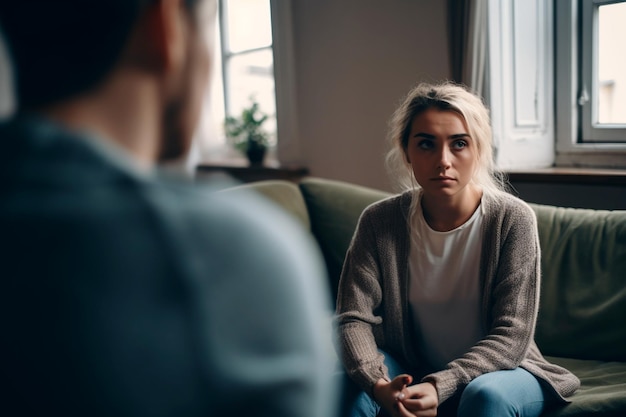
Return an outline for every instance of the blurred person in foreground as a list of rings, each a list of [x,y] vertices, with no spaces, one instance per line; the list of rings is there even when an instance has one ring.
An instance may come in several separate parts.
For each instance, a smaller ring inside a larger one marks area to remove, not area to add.
[[[213,193],[181,185],[167,184],[156,179],[156,163],[182,157],[188,150],[212,63],[211,45],[216,9],[216,0],[113,0],[97,1],[1,1],[0,23],[14,67],[18,107],[14,116],[0,125],[0,260],[2,321],[1,366],[5,386],[0,403],[1,415],[180,416],[242,415],[261,416],[333,416],[330,332],[324,325],[325,301],[324,275],[318,252],[293,221],[256,197],[238,193]]]

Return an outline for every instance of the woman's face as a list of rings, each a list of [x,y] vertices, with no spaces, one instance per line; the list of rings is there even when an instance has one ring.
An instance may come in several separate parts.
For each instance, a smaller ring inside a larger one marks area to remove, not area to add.
[[[475,140],[470,135],[462,116],[454,111],[430,108],[415,117],[412,123],[405,153],[417,182],[422,188],[425,197],[449,197],[462,198],[466,195],[469,199],[472,194],[468,192],[470,183],[478,165],[478,153]]]

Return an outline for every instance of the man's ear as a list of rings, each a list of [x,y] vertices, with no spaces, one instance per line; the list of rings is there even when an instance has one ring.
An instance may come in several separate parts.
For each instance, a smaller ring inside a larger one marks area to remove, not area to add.
[[[183,63],[185,50],[184,15],[185,11],[182,2],[185,0],[156,0],[148,4],[142,12],[131,39],[128,58],[133,64],[151,72],[166,73],[174,71]]]

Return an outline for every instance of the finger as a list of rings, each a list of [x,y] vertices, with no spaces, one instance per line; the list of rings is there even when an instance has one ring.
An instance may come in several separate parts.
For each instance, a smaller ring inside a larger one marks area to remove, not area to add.
[[[430,410],[419,411],[412,414],[412,417],[432,417],[437,416],[437,409],[428,409]]]
[[[410,390],[411,387],[407,387],[405,386],[400,392],[396,394],[396,399],[399,401],[405,401],[411,398],[416,399],[420,398],[421,396],[415,393]]]
[[[409,412],[412,417],[426,417],[437,416],[437,407],[425,409],[419,410],[412,410],[407,407],[404,408]]]
[[[425,397],[413,398],[409,398],[407,397],[401,400],[406,408],[413,410],[425,410],[433,408],[437,408],[438,404],[436,399],[430,396],[423,396]]]
[[[391,381],[391,387],[396,390],[400,391],[401,390],[412,382],[412,378],[410,375],[406,374],[402,374],[397,376]]]
[[[416,415],[408,410],[401,401],[397,403],[396,411],[398,412],[398,416],[401,417],[415,417]]]
[[[422,405],[420,401],[415,399],[405,399],[399,402],[408,410],[412,412],[418,411],[422,411],[423,409]]]
[[[404,374],[398,376],[391,381],[390,387],[392,391],[395,391],[395,400],[402,400],[409,397],[410,393],[407,390],[407,384],[412,381],[412,376]]]

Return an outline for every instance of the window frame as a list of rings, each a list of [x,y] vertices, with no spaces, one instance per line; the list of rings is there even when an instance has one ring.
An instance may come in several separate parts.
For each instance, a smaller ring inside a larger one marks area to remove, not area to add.
[[[502,170],[545,168],[554,165],[555,152],[554,97],[553,5],[550,1],[536,0],[489,0],[489,89],[486,95],[491,111],[492,126],[496,166]],[[524,28],[532,27],[537,36],[525,36]],[[528,83],[532,84],[532,92],[528,95]],[[536,67],[536,73],[526,69]]]
[[[591,117],[594,105],[586,86],[592,85],[593,68],[590,49],[594,38],[593,13],[589,14],[589,7],[599,3],[607,4],[615,1],[589,0],[572,1],[568,0],[555,0],[555,63],[556,75],[555,83],[556,147],[556,166],[600,167],[619,168],[626,167],[626,129],[612,129],[613,134],[621,134],[620,141],[607,141],[605,136],[597,136],[592,140],[589,131],[585,132],[585,126],[591,127]],[[595,127],[595,132],[608,129]],[[583,12],[586,7],[588,11],[586,15]]]
[[[626,142],[626,124],[607,124],[601,125],[596,122],[598,111],[598,93],[599,88],[598,77],[598,52],[595,47],[598,40],[598,8],[603,5],[624,3],[624,0],[583,0],[581,14],[582,23],[581,28],[582,35],[580,39],[581,61],[581,93],[578,100],[581,116],[581,136],[579,140],[583,143],[594,142],[606,143],[611,142],[622,143]]]
[[[265,47],[233,52],[229,50],[227,38],[228,34],[226,8],[224,0],[219,0],[220,45],[222,77],[225,115],[230,115],[231,107],[228,92],[229,85],[228,62],[232,57],[255,51],[271,49],[273,57],[276,121],[276,154],[282,165],[300,164],[302,160],[301,146],[297,134],[297,119],[295,65],[294,61],[292,0],[270,0],[272,39],[271,45]]]
[[[237,57],[256,52],[271,50],[273,54],[274,46],[274,41],[268,45],[259,47],[245,49],[234,51],[230,48],[228,18],[228,9],[227,0],[219,0],[219,4],[218,8],[219,14],[220,46],[221,56],[223,96],[225,114],[228,116],[233,116],[231,107],[230,88],[230,73],[229,68],[232,59]]]

